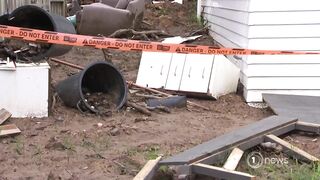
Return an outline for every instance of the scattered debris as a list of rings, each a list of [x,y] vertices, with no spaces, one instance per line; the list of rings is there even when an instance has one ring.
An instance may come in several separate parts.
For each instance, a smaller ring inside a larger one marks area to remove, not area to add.
[[[120,132],[119,128],[113,128],[110,132],[110,133],[112,136],[116,136],[120,134]]]
[[[132,86],[134,87],[143,89],[150,92],[162,95],[168,97],[172,96],[172,95],[161,91],[145,87],[138,85],[130,81],[127,81],[127,85],[128,83],[129,87]],[[201,108],[205,110],[209,110],[209,108],[190,101],[187,101],[187,105],[188,104],[191,106],[193,106]]]
[[[157,30],[139,31],[138,31],[131,29],[119,29],[107,37],[112,38],[123,38],[139,40],[144,40],[148,41],[153,40],[161,40],[160,36],[161,37],[168,37],[172,36],[163,31]]]
[[[255,108],[261,109],[265,109],[269,107],[268,106],[266,103],[254,103],[250,102],[246,104],[248,104],[248,106]]]
[[[135,93],[135,96],[147,98],[152,99],[158,99],[163,98],[156,95],[149,95],[145,94]]]
[[[156,120],[149,117],[137,117],[139,118],[135,118],[134,121],[135,123],[149,121],[154,121]]]
[[[1,125],[2,124],[10,118],[12,114],[5,109],[3,108],[1,108],[0,111],[0,137],[4,136],[8,136],[9,135],[21,133],[21,131],[15,124]]]
[[[97,123],[97,125],[99,128],[103,126],[103,124],[101,123]]]
[[[187,99],[186,96],[172,96],[168,97],[159,99],[151,99],[147,100],[147,106],[150,107],[156,107],[160,106],[169,107],[177,107],[181,108],[182,107],[186,107],[187,103]]]
[[[0,125],[4,123],[6,120],[10,118],[12,114],[5,109],[3,107],[0,111]]]
[[[148,105],[147,109],[151,111],[158,110],[159,110],[166,113],[171,113],[171,110],[167,107],[160,105],[155,107],[149,107]]]
[[[11,59],[17,62],[29,62],[29,63],[33,62],[32,57],[36,56],[40,54],[44,54],[50,48],[50,44],[38,43],[38,44],[20,40],[12,39],[5,39],[5,41],[4,42],[0,44],[5,51],[5,54],[0,55],[1,56],[9,57]]]
[[[131,102],[128,101],[126,104],[127,106],[131,107],[140,112],[148,116],[151,116],[152,115],[150,111],[147,109],[135,103]]]
[[[196,35],[198,36],[184,37],[178,36],[166,38],[161,42],[164,43],[169,43],[176,44],[180,44],[184,42],[195,40],[203,35]]]
[[[21,130],[14,124],[10,124],[8,125],[4,125],[0,126],[0,137],[4,136],[8,136],[9,135],[21,133]]]
[[[153,179],[153,177],[155,173],[157,168],[158,168],[158,164],[162,157],[163,156],[159,156],[159,157],[153,160],[149,160],[145,165],[133,179],[134,180],[149,180]]]
[[[155,0],[151,2],[154,4],[159,4],[167,2],[165,1],[159,0]],[[175,3],[183,4],[183,0],[171,0],[168,2]]]
[[[85,101],[87,101],[87,103],[91,105],[92,109],[96,109],[99,113],[101,115],[103,115],[110,116],[112,112],[110,111],[116,109],[116,105],[112,102],[115,102],[115,96],[111,94],[99,92],[95,92],[97,93],[85,93]]]
[[[278,151],[282,151],[283,150],[282,146],[275,143],[269,142],[263,142],[265,143],[261,143],[260,145],[265,148]]]
[[[53,150],[57,150],[62,151],[68,149],[68,147],[67,147],[56,137],[51,137],[48,142],[48,144],[44,147],[47,149]]]

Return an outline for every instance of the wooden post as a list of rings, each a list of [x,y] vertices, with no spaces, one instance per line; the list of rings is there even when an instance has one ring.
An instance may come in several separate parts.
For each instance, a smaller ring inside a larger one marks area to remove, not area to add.
[[[212,166],[204,164],[199,163],[197,164],[192,164],[191,166],[192,173],[197,174],[208,175],[206,176],[214,177],[222,179],[233,180],[252,180],[256,179],[255,176],[246,173],[235,171],[227,170],[223,168]]]
[[[317,124],[305,122],[298,121],[296,124],[296,130],[304,131],[309,132],[315,133],[316,134],[320,134],[320,124]]]
[[[146,164],[134,178],[133,180],[150,180],[152,179],[157,168],[158,164],[162,157],[163,156],[160,156],[154,160],[149,160]]]

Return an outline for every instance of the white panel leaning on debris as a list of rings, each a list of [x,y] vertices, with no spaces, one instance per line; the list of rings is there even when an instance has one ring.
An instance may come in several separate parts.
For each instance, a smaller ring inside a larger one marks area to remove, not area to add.
[[[215,40],[220,44],[225,47],[244,48],[274,50],[289,50],[320,51],[320,1],[318,0],[257,0],[206,0],[202,3],[203,11],[203,17],[207,20],[210,27],[210,33]],[[320,87],[317,85],[320,80],[320,55],[253,55],[251,56],[228,56],[229,59],[233,60],[241,70],[240,80],[244,86],[244,95],[247,102],[261,102],[262,98],[261,93],[270,93],[293,94],[320,96]]]
[[[40,63],[39,65],[31,64],[17,64],[16,69],[12,64],[9,66],[0,63],[0,106],[6,109],[12,113],[12,117],[48,117],[48,105],[49,83],[49,65],[46,63]]]
[[[239,77],[239,69],[224,56],[220,55],[216,56],[212,55],[188,54],[166,53],[144,52],[143,51],[141,60],[137,79],[136,83],[139,85],[152,88],[163,88],[169,90],[200,93],[217,98],[222,95],[237,91],[236,90]]]

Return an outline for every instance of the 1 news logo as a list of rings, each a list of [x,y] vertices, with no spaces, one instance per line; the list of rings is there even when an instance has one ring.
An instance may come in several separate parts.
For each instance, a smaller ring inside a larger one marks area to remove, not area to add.
[[[287,165],[289,164],[289,160],[288,158],[270,157],[263,157],[263,156],[260,152],[254,151],[250,153],[249,153],[246,159],[248,166],[255,169],[259,168],[263,165],[267,164],[278,165]]]

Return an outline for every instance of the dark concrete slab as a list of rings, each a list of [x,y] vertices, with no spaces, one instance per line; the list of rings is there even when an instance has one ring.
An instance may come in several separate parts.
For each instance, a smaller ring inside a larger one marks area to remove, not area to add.
[[[210,155],[221,151],[226,150],[234,146],[237,146],[245,142],[253,139],[268,133],[270,133],[274,130],[296,122],[298,120],[295,118],[275,116],[271,116],[259,121],[240,128],[233,131],[227,134],[220,136],[216,138],[194,147],[174,156],[168,158],[161,161],[160,164],[173,165],[181,165],[188,164]]]
[[[312,123],[320,124],[320,97],[312,96],[287,95],[273,94],[263,94],[263,98],[265,101],[276,114],[280,116],[295,117],[299,119],[301,121]]]

